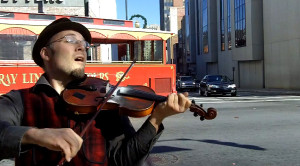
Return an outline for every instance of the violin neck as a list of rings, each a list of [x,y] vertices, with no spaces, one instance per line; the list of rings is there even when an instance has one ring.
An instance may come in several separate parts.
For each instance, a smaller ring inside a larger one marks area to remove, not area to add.
[[[126,96],[139,98],[151,101],[159,102],[163,102],[167,100],[167,97],[163,96],[157,95],[156,94],[143,91],[142,90],[132,89],[124,87],[125,88],[122,88],[117,91],[118,95],[121,95]]]

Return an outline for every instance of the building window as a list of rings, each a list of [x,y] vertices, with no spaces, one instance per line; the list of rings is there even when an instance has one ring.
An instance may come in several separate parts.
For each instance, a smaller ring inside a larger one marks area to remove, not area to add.
[[[200,55],[201,53],[201,47],[200,43],[201,39],[202,35],[201,37],[201,32],[200,28],[201,30],[200,25],[201,27],[200,22],[200,15],[201,13],[199,9],[198,11],[199,7],[199,1],[196,1],[196,9],[197,7],[196,12],[196,27],[197,41],[198,41],[197,44],[197,54]]]
[[[245,7],[245,0],[235,0],[235,46],[238,47],[242,47],[246,46],[246,28]]]
[[[224,0],[220,0],[220,30],[221,46],[221,51],[225,51],[225,32],[224,17]]]
[[[29,19],[38,20],[54,20],[57,18],[53,15],[48,15],[34,14],[29,14]]]
[[[231,50],[232,45],[231,40],[231,5],[230,1],[232,0],[227,0],[227,34],[228,46],[228,50]]]
[[[2,12],[0,12],[0,18],[14,18],[15,17],[14,13]]]
[[[202,44],[203,42],[202,46],[203,52],[204,54],[209,52],[208,41],[208,6],[207,8],[208,4],[208,1],[206,0],[202,0],[202,6],[203,4],[202,9]]]
[[[105,19],[104,21],[103,19],[103,24],[106,25],[112,25],[121,26],[125,26],[125,21],[121,20],[113,20]]]

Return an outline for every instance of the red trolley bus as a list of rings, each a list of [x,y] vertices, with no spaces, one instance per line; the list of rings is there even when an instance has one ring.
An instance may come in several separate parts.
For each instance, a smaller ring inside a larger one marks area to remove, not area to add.
[[[90,31],[92,36],[92,45],[88,52],[88,59],[86,67],[86,75],[109,80],[111,84],[116,84],[134,59],[138,61],[137,62],[119,86],[134,85],[142,85],[150,87],[158,94],[165,95],[176,91],[176,66],[173,64],[166,64],[166,40],[170,38],[173,34],[169,32],[152,30],[147,29],[133,28],[133,21],[104,19],[84,17],[53,15],[30,13],[6,12],[0,12],[0,95],[13,89],[17,89],[29,87],[34,85],[43,72],[41,68],[35,64],[31,58],[31,52],[33,45],[39,34],[44,28],[54,20],[65,16],[73,21],[79,22],[86,26]]]

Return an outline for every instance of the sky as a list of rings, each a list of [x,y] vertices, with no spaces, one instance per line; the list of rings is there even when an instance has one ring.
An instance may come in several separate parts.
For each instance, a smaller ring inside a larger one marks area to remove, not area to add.
[[[127,0],[127,12],[128,18],[129,20],[131,16],[137,14],[139,14],[143,16],[147,19],[147,25],[155,24],[160,25],[160,21],[159,14],[160,16],[159,9],[159,0]],[[116,0],[117,10],[117,19],[125,20],[126,19],[125,4],[125,0]],[[138,20],[141,24],[142,27],[143,25],[143,20],[141,19],[135,18],[132,20]]]

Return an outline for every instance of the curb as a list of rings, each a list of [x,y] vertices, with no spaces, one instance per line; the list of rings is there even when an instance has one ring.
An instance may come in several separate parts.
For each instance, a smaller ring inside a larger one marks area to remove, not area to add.
[[[248,89],[238,88],[237,90],[238,92],[253,93],[265,94],[282,95],[300,95],[300,90],[294,90],[278,89]]]

